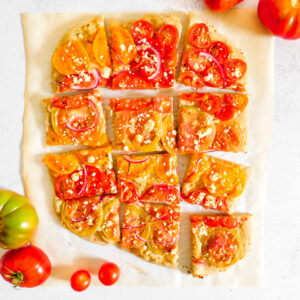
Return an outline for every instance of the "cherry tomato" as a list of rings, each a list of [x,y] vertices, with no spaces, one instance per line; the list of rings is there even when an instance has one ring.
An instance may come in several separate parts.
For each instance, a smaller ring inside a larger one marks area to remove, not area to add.
[[[161,71],[161,75],[159,79],[159,88],[169,88],[173,86],[175,82],[175,71],[169,68],[167,68],[164,66],[162,66]]]
[[[224,80],[221,72],[218,66],[216,66],[212,65],[203,72],[204,77],[203,78],[206,85],[211,87],[220,88],[223,86],[224,82]]]
[[[210,54],[211,54],[218,60],[220,64],[223,64],[229,57],[230,53],[228,47],[223,43],[219,41],[212,43],[209,50]]]
[[[168,24],[164,24],[166,25],[161,26],[158,31],[157,33],[157,37],[161,40],[166,50],[167,49],[172,49],[177,47],[179,40],[179,34],[178,30],[175,26]]]
[[[222,98],[220,96],[211,94],[203,94],[199,102],[199,106],[201,109],[202,110],[208,113],[213,114],[219,111],[221,107],[222,102]]]
[[[206,48],[210,46],[211,42],[210,36],[209,34],[209,30],[206,24],[202,23],[196,23],[189,29],[187,38],[191,45],[192,45],[197,48]]]
[[[0,272],[3,278],[15,286],[24,287],[30,288],[35,287],[40,285],[46,281],[50,275],[52,269],[50,261],[46,254],[40,249],[32,245],[28,245],[21,248],[10,250],[5,253],[2,257],[0,261]]]
[[[206,56],[200,54],[201,50],[195,49],[193,49],[187,53],[186,58],[186,62],[189,68],[196,72],[200,73],[204,71],[210,66],[211,66],[211,63]]]
[[[258,6],[258,15],[260,20],[265,27],[271,32],[275,35],[285,39],[289,39],[292,40],[300,38],[300,5],[299,1],[289,0],[260,0]]]
[[[204,84],[203,79],[195,74],[195,73],[191,71],[188,71],[180,73],[178,80],[178,81],[186,86],[189,86],[200,89],[203,88]]]
[[[242,78],[245,74],[247,70],[247,66],[246,63],[239,59],[230,59],[232,60],[227,60],[224,65],[224,71],[227,78],[228,79],[232,81],[236,81]]]
[[[153,88],[153,84],[151,82],[144,79],[140,76],[137,74],[126,71],[119,73],[118,75],[113,78],[112,85],[112,89],[149,89]]]
[[[100,267],[98,275],[100,282],[105,285],[108,286],[115,284],[118,280],[120,275],[120,271],[119,267],[115,264],[111,262],[106,262],[108,263],[105,263]]]
[[[132,26],[130,30],[132,36],[135,42],[140,40],[144,38],[148,39],[153,37],[154,31],[153,27],[151,23],[145,20],[137,20]]]
[[[152,38],[148,40],[149,44],[153,47],[160,53],[161,57],[163,57],[165,53],[165,49],[163,44],[161,40],[156,37],[157,38]],[[177,51],[178,50],[174,49],[176,52],[177,54]],[[169,53],[169,52],[170,51],[166,52]]]
[[[242,110],[247,106],[248,102],[248,96],[244,94],[225,94],[224,97],[224,101],[229,105],[238,110]]]
[[[129,203],[133,203],[138,202],[140,198],[140,194],[138,189],[135,184],[129,181],[119,178],[118,181],[118,190],[120,194],[120,197],[121,201]]]
[[[161,64],[161,58],[159,53],[155,48],[151,47],[141,51],[141,54],[139,54],[141,58],[141,62],[139,64],[139,68],[140,68],[139,72],[141,76],[147,80],[153,80],[157,78],[158,78],[160,72]]]
[[[243,1],[244,0],[204,0],[205,5],[211,10],[215,11],[216,12],[222,12],[228,10],[239,3]]]
[[[227,105],[223,105],[214,115],[220,120],[222,121],[226,121],[232,119],[235,113],[235,109],[231,106]]]
[[[86,290],[90,285],[91,281],[91,277],[89,272],[85,270],[77,270],[71,277],[70,282],[72,289],[78,292],[80,292]]]

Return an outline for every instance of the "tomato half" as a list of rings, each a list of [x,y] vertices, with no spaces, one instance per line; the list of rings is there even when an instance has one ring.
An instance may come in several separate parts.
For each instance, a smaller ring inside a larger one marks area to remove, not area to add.
[[[100,166],[109,161],[109,153],[111,150],[111,148],[110,147],[106,147],[104,148],[92,148],[80,150],[76,153],[81,161],[86,165],[95,166]]]
[[[228,10],[237,4],[243,1],[244,0],[204,0],[205,5],[211,10],[215,11],[216,12],[222,12]]]
[[[99,28],[98,32],[93,42],[93,53],[95,57],[96,60],[102,68],[108,67],[109,69],[112,66],[110,52],[106,34],[105,27],[104,26]]]
[[[125,71],[120,73],[113,78],[112,85],[112,89],[152,89],[153,87],[153,83],[144,79],[139,75],[131,72]]]
[[[151,23],[145,20],[138,20],[132,25],[130,31],[133,38],[135,42],[137,42],[144,38],[149,39],[153,37],[154,31],[153,27]]]
[[[139,68],[139,74],[144,78],[147,80],[157,80],[158,77],[159,79],[159,75],[161,68],[161,58],[160,54],[155,48],[151,47],[145,49],[141,49],[138,53],[140,59],[137,66],[135,66],[135,68]]]
[[[229,105],[238,110],[244,110],[248,103],[248,96],[244,94],[225,94],[224,97],[224,101]]]
[[[77,156],[73,154],[59,153],[61,154],[52,154],[48,153],[43,159],[43,161],[52,172],[56,175],[68,174],[72,173],[76,170],[77,170],[79,163]]]
[[[214,113],[215,117],[222,121],[226,121],[231,119],[233,118],[235,113],[235,109],[231,106],[227,105],[223,105],[221,106],[220,106],[219,110]]]
[[[177,186],[170,185],[166,184],[161,184],[157,185],[154,185],[148,188],[145,192],[142,197],[142,200],[146,202],[159,202],[173,204],[179,204],[180,202],[180,197],[179,192]]]
[[[119,267],[116,264],[109,262],[105,263],[100,267],[98,274],[98,277],[101,283],[107,286],[109,286],[115,284],[118,280],[120,275],[120,271]]]
[[[130,203],[134,203],[139,201],[140,199],[140,194],[139,190],[135,184],[134,183],[121,178],[118,178],[118,190],[120,194],[120,198],[122,202]]]
[[[80,108],[87,105],[88,103],[88,99],[83,95],[76,95],[60,97],[56,95],[55,95],[52,100],[52,106],[62,109],[75,109]]]
[[[292,40],[300,38],[300,2],[292,0],[260,0],[258,6],[258,15],[260,20],[265,27],[271,32],[275,35],[285,39],[290,39]]]
[[[224,79],[221,71],[219,67],[214,65],[212,65],[203,72],[204,77],[203,78],[204,81],[206,85],[211,87],[220,88],[224,85]]]
[[[209,30],[206,24],[202,23],[196,23],[189,29],[187,38],[190,44],[197,48],[201,48],[200,49],[209,47],[211,43],[211,39],[209,34]]]
[[[89,272],[85,270],[79,270],[72,274],[72,275],[70,279],[70,282],[72,289],[78,292],[80,292],[87,289],[90,285],[91,281],[91,277]]]
[[[161,26],[157,32],[157,36],[159,40],[160,39],[166,49],[172,49],[177,47],[179,40],[179,33],[177,27],[173,25],[169,24],[164,24],[166,25]]]
[[[247,70],[247,66],[245,62],[239,59],[230,59],[232,60],[227,60],[224,65],[224,69],[225,75],[230,81],[236,81],[242,78],[245,74]]]
[[[204,87],[204,83],[203,79],[195,74],[194,72],[190,71],[184,71],[186,72],[181,72],[179,76],[178,81],[186,86],[189,86],[200,89]]]
[[[187,182],[193,182],[197,181],[202,174],[210,167],[210,161],[207,155],[203,154],[194,154],[189,165],[188,174],[185,179],[184,181]]]
[[[0,261],[0,272],[3,278],[15,286],[31,288],[38,286],[45,282],[51,274],[52,267],[49,259],[45,253],[39,248],[32,245],[29,245],[24,247],[7,251],[2,257]]]
[[[168,155],[169,154],[165,154],[163,155],[159,155],[156,157],[155,168],[156,175],[167,184],[176,184],[178,183],[178,179],[177,164],[176,156]]]
[[[211,54],[218,60],[220,64],[224,64],[225,61],[229,58],[230,54],[229,48],[223,43],[219,41],[217,41],[212,43],[209,49],[210,54]]]
[[[211,94],[199,94],[198,98],[199,100],[199,107],[205,112],[210,113],[208,114],[213,114],[220,110],[222,102],[222,98],[220,96]]]
[[[189,68],[195,72],[196,72],[200,73],[204,71],[210,66],[211,66],[211,63],[207,57],[201,54],[202,51],[197,49],[191,49],[186,55],[186,62]]]

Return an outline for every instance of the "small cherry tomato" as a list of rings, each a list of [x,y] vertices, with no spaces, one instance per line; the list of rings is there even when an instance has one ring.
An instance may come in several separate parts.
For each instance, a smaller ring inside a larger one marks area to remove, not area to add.
[[[152,24],[145,20],[137,20],[132,26],[130,30],[130,32],[134,40],[134,41],[138,41],[144,38],[148,39],[153,37],[154,31]]]
[[[230,52],[227,46],[223,43],[219,41],[217,41],[212,43],[209,50],[210,54],[211,54],[218,60],[220,64],[222,64],[229,58]]]
[[[206,24],[202,23],[196,23],[189,29],[187,38],[191,45],[192,45],[197,48],[207,48],[211,43],[211,39],[209,34],[209,30]]]
[[[235,111],[236,110],[232,107],[228,105],[222,105],[219,111],[215,112],[215,117],[222,121],[226,121],[232,119],[234,115]]]
[[[115,284],[119,278],[120,274],[120,270],[118,266],[115,264],[110,262],[106,262],[108,263],[105,263],[100,267],[98,275],[100,282],[105,285],[108,286]]]
[[[166,24],[159,28],[157,35],[158,39],[160,39],[166,50],[167,49],[172,49],[176,47],[177,47],[179,40],[179,34],[178,30],[175,26],[168,24]]]
[[[237,4],[243,1],[244,0],[204,0],[205,5],[211,10],[215,11],[216,12],[222,12],[228,10]]]
[[[245,74],[247,70],[247,66],[245,62],[239,59],[230,59],[232,60],[227,60],[224,65],[224,71],[227,78],[228,79],[231,81],[236,81],[242,78]]]
[[[70,282],[72,289],[78,292],[80,292],[87,289],[89,286],[91,282],[91,277],[89,272],[85,270],[77,270],[71,277]]]

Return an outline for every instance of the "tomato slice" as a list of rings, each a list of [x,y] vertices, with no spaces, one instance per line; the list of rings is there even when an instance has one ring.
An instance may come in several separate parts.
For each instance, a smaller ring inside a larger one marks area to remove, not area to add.
[[[209,94],[202,94],[200,98],[199,105],[199,106],[203,111],[208,113],[213,114],[219,111],[221,107],[221,105],[223,101],[221,97],[217,95]]]
[[[170,113],[169,115],[164,118],[163,123],[163,127],[161,140],[163,145],[165,149],[168,153],[175,154],[176,144],[176,131],[174,128],[174,123],[173,114]]]
[[[149,223],[144,226],[139,228],[123,229],[122,234],[122,240],[121,247],[124,248],[135,248],[137,249],[142,247],[150,237],[151,229],[150,223]]]
[[[203,78],[204,81],[206,85],[211,87],[220,88],[224,85],[224,80],[221,72],[218,66],[212,65],[203,72],[204,77]]]
[[[152,38],[152,37],[154,33],[154,29],[151,23],[145,20],[138,20],[132,25],[130,31],[133,38],[135,42],[137,42],[144,38],[148,40],[148,39]]]
[[[159,40],[160,39],[166,49],[172,49],[177,47],[179,40],[179,33],[177,27],[173,25],[169,24],[164,24],[166,25],[161,26],[157,32],[157,36]]]
[[[175,70],[168,67],[166,67],[162,66],[159,80],[158,84],[156,83],[155,87],[163,88],[165,89],[173,87],[175,83]]]
[[[118,178],[118,190],[120,194],[120,198],[122,202],[130,203],[134,203],[139,201],[140,199],[140,195],[139,191],[137,187],[134,183],[121,178]]]
[[[108,169],[103,172],[101,172],[101,181],[103,192],[103,193],[112,194],[116,193],[117,191],[116,181],[116,177],[113,169]]]
[[[151,47],[149,47],[149,48],[138,51],[139,57],[140,57],[140,61],[138,65],[139,69],[139,74],[144,78],[147,80],[155,80],[160,77],[159,76],[161,68],[161,58],[160,54],[155,48]]]
[[[236,81],[242,78],[245,74],[247,70],[247,66],[245,62],[239,59],[230,59],[232,60],[227,60],[224,65],[224,71],[227,78],[232,81]]]
[[[176,156],[165,154],[161,155],[156,156],[155,171],[157,176],[166,183],[169,184],[178,184],[178,180],[177,163]]]
[[[63,153],[59,154],[52,154],[48,153],[43,159],[49,169],[56,175],[70,174],[77,170],[79,163],[78,158],[73,154],[67,154]]]
[[[95,167],[91,166],[86,166],[87,174],[87,188],[85,192],[85,196],[92,196],[103,193],[102,175],[99,169]]]
[[[244,94],[225,94],[224,97],[224,101],[229,105],[235,109],[240,110],[244,110],[248,103],[248,96]]]
[[[196,23],[189,29],[187,38],[190,44],[197,48],[205,48],[209,47],[211,43],[211,39],[209,34],[209,30],[206,24],[202,23]]]
[[[200,73],[204,71],[210,66],[212,65],[212,64],[206,56],[199,54],[203,51],[196,49],[191,49],[186,55],[186,63],[190,69],[196,72]]]
[[[99,28],[98,32],[93,42],[93,53],[97,62],[98,62],[100,66],[104,68],[106,67],[111,68],[112,66],[110,52],[106,34],[105,28],[104,26]]]
[[[222,216],[220,222],[222,227],[228,228],[233,229],[231,228],[236,228],[240,223],[240,219],[232,216]]]
[[[175,221],[179,221],[180,219],[180,208],[176,206],[172,206],[159,204],[153,203],[146,203],[145,206],[145,211],[146,209],[148,215],[151,216],[151,220],[162,220]]]
[[[209,115],[201,111],[198,107],[192,106],[182,106],[179,111],[178,121],[179,127],[179,133],[178,146],[181,151],[185,153],[191,152],[195,152],[203,151],[209,149],[214,139],[216,131],[214,123],[208,120]]]
[[[200,89],[204,87],[204,83],[203,79],[195,74],[194,72],[190,71],[184,71],[186,72],[181,72],[179,76],[178,81],[186,86],[189,86]]]
[[[103,215],[102,205],[100,201],[99,202],[99,197],[90,197],[77,199],[73,199],[68,201],[64,201],[62,205],[61,215],[64,225],[70,230],[80,236],[84,237],[88,237],[94,234],[97,230],[102,221]]]
[[[112,89],[152,89],[153,87],[153,83],[144,79],[139,75],[128,71],[125,71],[120,73],[113,78],[112,85]]]
[[[184,181],[187,182],[196,182],[205,171],[209,169],[210,165],[210,161],[207,155],[203,154],[194,154],[192,157],[189,167],[188,171],[188,175],[186,177]]]
[[[80,108],[87,105],[88,103],[88,99],[82,95],[76,95],[60,97],[56,95],[55,95],[53,99],[52,100],[52,106],[62,109],[73,109]]]
[[[138,111],[144,108],[149,107],[152,103],[152,99],[150,98],[130,99],[120,99],[116,98],[118,99],[111,99],[110,102],[110,106],[115,112],[127,110],[132,111]]]
[[[110,157],[109,156],[110,150],[111,152],[111,147],[107,147],[103,148],[93,148],[80,150],[76,153],[80,159],[85,165],[96,166],[100,166],[109,161]]]
[[[220,64],[224,64],[227,59],[229,58],[230,54],[230,52],[227,46],[223,43],[219,41],[217,41],[212,43],[209,49],[209,53],[213,55],[219,62]]]
[[[180,202],[180,197],[179,192],[177,186],[174,186],[166,184],[161,184],[157,185],[154,185],[147,189],[142,198],[144,202],[159,202],[171,204],[179,204]]]
[[[177,50],[177,48],[173,48],[175,49],[171,49],[164,53],[166,54],[162,55],[162,62],[163,68],[171,70],[176,68],[178,59]]]
[[[156,96],[153,100],[153,106],[156,111],[163,113],[172,113],[173,111],[173,102],[171,97],[167,96]]]
[[[90,63],[89,59],[88,54],[84,48],[79,41],[74,40],[70,40],[65,43],[59,48],[56,51],[52,58],[52,61],[55,69],[60,73],[65,75],[69,75],[83,71],[87,71]]]
[[[227,105],[222,105],[219,109],[219,110],[214,113],[215,117],[222,121],[227,121],[233,118],[235,113],[235,109],[231,106]]]
[[[184,200],[192,204],[202,205],[205,198],[207,194],[207,190],[204,188],[200,188],[193,191],[191,192],[187,195],[182,195]]]

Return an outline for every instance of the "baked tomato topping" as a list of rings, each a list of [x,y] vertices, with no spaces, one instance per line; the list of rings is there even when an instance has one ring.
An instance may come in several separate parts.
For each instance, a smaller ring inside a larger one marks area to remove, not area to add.
[[[112,83],[112,89],[152,89],[153,87],[153,83],[143,78],[138,74],[133,73],[128,71],[123,71],[114,77]]]
[[[165,149],[168,153],[175,154],[176,142],[176,131],[174,128],[174,121],[173,116],[174,115],[170,114],[164,118],[163,123],[163,127],[161,140],[163,145]]]
[[[153,158],[150,156],[138,156],[134,157],[130,156],[124,156],[123,158],[118,160],[118,174],[126,178],[130,179],[134,179],[139,177],[144,176],[152,171],[153,167]]]
[[[209,34],[209,30],[206,24],[202,23],[196,23],[189,29],[187,38],[190,44],[197,48],[201,48],[200,49],[209,47],[211,43],[210,35]]]
[[[213,114],[219,111],[221,107],[222,101],[223,101],[221,97],[217,95],[209,94],[200,94],[199,97],[199,107],[205,112],[211,114]]]
[[[215,117],[222,121],[227,121],[233,118],[235,113],[235,109],[231,106],[227,105],[224,105],[220,106],[219,110],[214,113]]]
[[[212,65],[203,72],[203,79],[206,85],[211,87],[220,88],[224,85],[224,82],[223,75],[219,67],[214,65]]]
[[[203,51],[196,49],[191,49],[186,55],[186,63],[189,68],[195,72],[201,73],[201,72],[205,71],[208,67],[212,65],[212,64],[211,60],[210,62],[207,56],[202,55],[200,54],[204,52]]]
[[[138,189],[136,185],[133,183],[124,179],[120,178],[118,178],[118,190],[120,194],[120,198],[122,202],[133,203],[138,202],[140,199],[140,194]]]
[[[224,65],[224,69],[225,75],[229,81],[233,81],[234,82],[242,78],[245,74],[247,70],[247,66],[245,62],[239,59],[230,59],[232,60],[227,60]]]
[[[164,24],[166,25],[161,26],[158,31],[157,34],[158,39],[160,39],[166,49],[172,49],[177,47],[179,40],[179,33],[177,27],[173,25],[169,24]]]
[[[110,106],[115,112],[127,110],[130,111],[138,111],[144,108],[149,107],[152,103],[152,102],[151,98],[141,98],[139,99],[111,99],[110,104]]]
[[[105,26],[99,28],[98,32],[93,42],[93,53],[98,64],[103,68],[108,67],[106,68],[111,68],[112,66],[110,52],[106,34],[105,30]]]
[[[48,153],[43,159],[49,169],[56,175],[70,174],[77,170],[79,163],[77,156],[73,154],[63,154],[65,153],[59,154],[52,154]]]
[[[248,103],[248,96],[244,94],[225,94],[224,97],[224,101],[229,105],[235,109],[238,110],[244,110]]]
[[[135,42],[139,42],[140,40],[145,38],[147,40],[153,37],[154,31],[153,27],[151,23],[145,20],[138,20],[132,25],[130,31],[133,38]]]
[[[209,169],[210,165],[210,162],[207,155],[203,154],[199,155],[197,155],[197,158],[193,158],[189,166],[189,169],[187,177],[185,178],[185,182],[193,182],[197,181],[204,172]]]
[[[209,53],[213,55],[219,62],[220,64],[224,64],[225,61],[229,58],[230,54],[230,52],[227,46],[223,43],[219,41],[217,41],[212,43],[209,49]]]
[[[110,146],[105,148],[94,148],[79,150],[77,153],[77,154],[80,159],[85,165],[96,166],[100,166],[109,161],[109,153],[111,150]]]
[[[164,220],[179,221],[180,217],[180,210],[175,207],[167,205],[163,206],[160,204],[157,205],[153,203],[148,203],[148,206],[146,203],[145,208],[148,214],[149,215],[155,220]]]
[[[52,105],[57,108],[64,109],[75,109],[80,108],[87,105],[88,103],[88,99],[82,95],[67,96],[61,97],[55,95],[52,100]]]
[[[168,184],[177,184],[178,182],[178,176],[177,167],[176,156],[166,155],[167,154],[163,155],[160,155],[156,157],[155,167],[155,171],[159,178]]]
[[[147,189],[143,195],[142,200],[146,202],[159,202],[173,204],[179,204],[180,202],[180,195],[177,186],[174,186],[166,184],[161,184],[157,185],[154,185]]]
[[[173,102],[171,97],[165,96],[156,96],[153,100],[153,106],[156,111],[163,113],[172,113],[173,109]]]
[[[204,83],[203,79],[195,74],[194,72],[190,71],[184,71],[186,72],[181,72],[179,76],[178,81],[186,86],[189,86],[200,89],[204,87]]]

